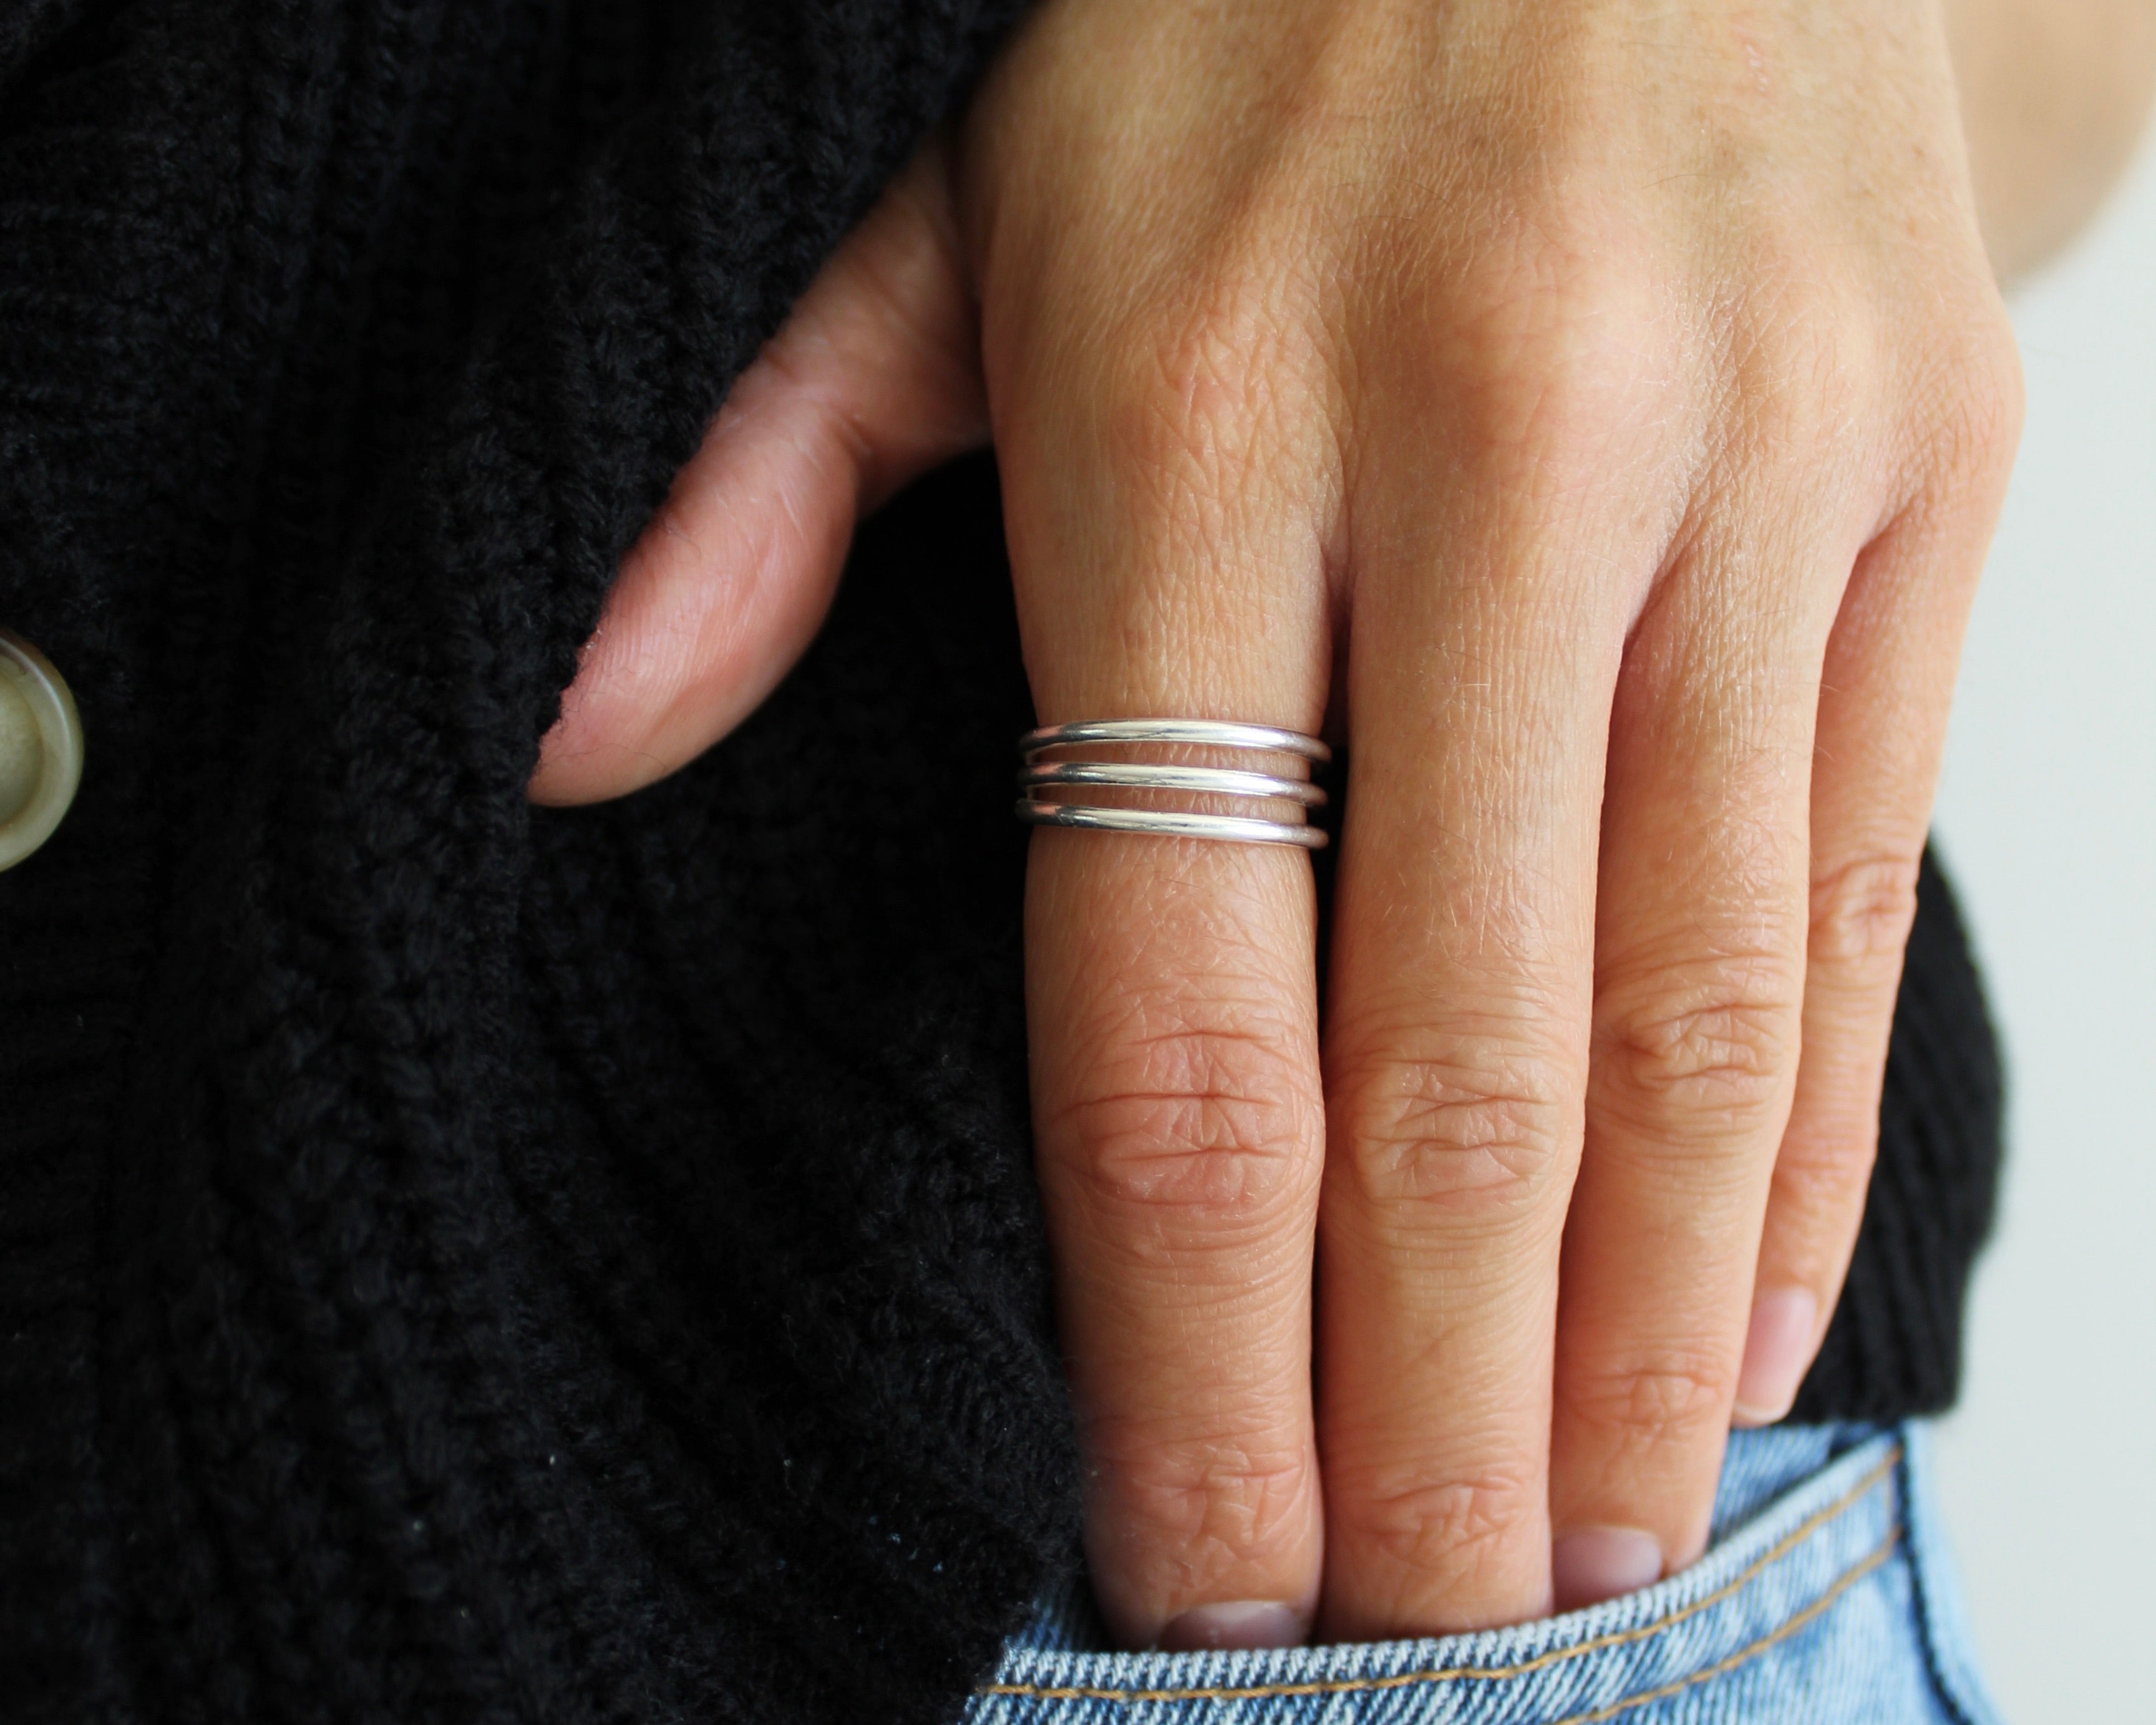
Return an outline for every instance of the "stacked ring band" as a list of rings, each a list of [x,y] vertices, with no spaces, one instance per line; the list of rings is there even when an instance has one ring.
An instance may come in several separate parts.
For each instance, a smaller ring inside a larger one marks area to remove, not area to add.
[[[1321,763],[1331,758],[1328,747],[1314,736],[1265,726],[1191,719],[1140,719],[1077,722],[1034,730],[1019,740],[1024,766],[1017,780],[1024,794],[1014,807],[1018,818],[1032,824],[1318,848],[1328,843],[1327,833],[1308,823],[1307,810],[1327,803],[1326,793],[1305,777],[1288,776],[1303,763]],[[1290,805],[1292,819],[1049,799],[1046,791],[1075,795],[1101,791],[1174,793]],[[1070,758],[1072,749],[1182,744],[1237,751],[1273,758],[1280,771]]]

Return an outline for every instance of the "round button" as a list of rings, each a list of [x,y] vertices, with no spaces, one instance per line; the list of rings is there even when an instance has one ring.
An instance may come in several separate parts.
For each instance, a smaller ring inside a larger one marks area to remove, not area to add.
[[[79,715],[65,682],[49,660],[19,637],[0,629],[0,871],[10,868],[38,850],[58,827],[74,797],[83,766],[83,737]]]

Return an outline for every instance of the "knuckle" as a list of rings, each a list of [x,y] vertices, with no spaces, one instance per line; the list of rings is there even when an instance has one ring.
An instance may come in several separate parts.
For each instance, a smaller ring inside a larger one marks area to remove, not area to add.
[[[2026,393],[2020,347],[2006,306],[1988,269],[1981,268],[1941,283],[1922,303],[1921,321],[1908,342],[1900,390],[1911,450],[1927,485],[1954,496],[1969,490],[1996,489],[2011,465],[2023,423]]]
[[[1113,1475],[1130,1524],[1150,1530],[1178,1568],[1194,1581],[1292,1547],[1306,1524],[1315,1478],[1308,1453],[1286,1443],[1208,1435],[1187,1439],[1114,1457]]]
[[[1109,341],[1106,387],[1109,446],[1122,460],[1212,493],[1225,494],[1270,441],[1285,442],[1305,414],[1313,377],[1307,317],[1291,275],[1232,261],[1200,270],[1166,305],[1141,311]]]
[[[1595,1050],[1602,1091],[1663,1120],[1690,1112],[1746,1117],[1765,1114],[1777,1106],[1795,1061],[1800,988],[1787,963],[1765,956],[1754,958],[1722,957],[1678,968],[1654,978],[1647,987],[1620,991],[1599,1006]]]
[[[1478,1576],[1509,1574],[1525,1542],[1539,1536],[1546,1513],[1546,1496],[1536,1479],[1495,1471],[1479,1478],[1436,1482],[1418,1480],[1403,1483],[1349,1482],[1350,1490],[1332,1486],[1332,1512],[1363,1556],[1377,1556],[1390,1567],[1422,1577],[1443,1576],[1454,1588]]]
[[[1568,1387],[1566,1398],[1568,1416],[1615,1442],[1617,1452],[1630,1456],[1669,1445],[1685,1446],[1712,1439],[1726,1427],[1736,1391],[1738,1363],[1718,1351],[1673,1353],[1625,1371]]]
[[[1861,1120],[1851,1120],[1847,1131],[1821,1134],[1791,1135],[1780,1148],[1774,1173],[1770,1235],[1784,1242],[1841,1241],[1849,1239],[1861,1213],[1876,1152],[1876,1106],[1869,1129]]]
[[[1554,480],[1569,484],[1579,470],[1606,459],[1613,441],[1655,421],[1677,367],[1681,321],[1652,271],[1636,264],[1631,244],[1594,232],[1584,219],[1561,213],[1539,223],[1519,225],[1464,268],[1408,290],[1415,363],[1394,373],[1432,391],[1436,411],[1462,425],[1471,444],[1496,453],[1517,452],[1538,469],[1555,465]]]
[[[1481,1217],[1537,1211],[1562,1172],[1573,1111],[1563,1101],[1569,1087],[1553,1060],[1525,1058],[1500,1063],[1394,1058],[1358,1084],[1342,1122],[1347,1159],[1360,1194],[1373,1207]]]
[[[1995,294],[1987,292],[1984,309],[1963,321],[1936,363],[1939,458],[1948,473],[1979,482],[1995,480],[2010,466],[2020,439],[2025,404],[2025,389],[2018,343]]]
[[[1809,954],[1813,965],[1859,966],[1879,960],[1899,958],[1915,918],[1920,859],[1916,854],[1888,852],[1864,856],[1840,865],[1813,882],[1810,891]]]
[[[1314,1196],[1322,1106],[1272,1034],[1251,1026],[1183,1024],[1128,1038],[1099,1065],[1092,1087],[1058,1122],[1075,1142],[1075,1168],[1095,1206],[1126,1225],[1150,1221],[1182,1234],[1263,1232],[1307,1204]]]
[[[1153,332],[1147,357],[1151,376],[1146,403],[1150,421],[1176,436],[1178,452],[1198,456],[1237,449],[1250,441],[1251,427],[1260,413],[1269,380],[1231,304],[1196,312]]]
[[[1877,328],[1874,317],[1841,284],[1785,257],[1769,266],[1767,289],[1752,300],[1752,312],[1741,326],[1732,361],[1737,392],[1755,442],[1780,458],[1815,469],[1823,453],[1840,450],[1852,459],[1860,449],[1868,409],[1876,397]]]

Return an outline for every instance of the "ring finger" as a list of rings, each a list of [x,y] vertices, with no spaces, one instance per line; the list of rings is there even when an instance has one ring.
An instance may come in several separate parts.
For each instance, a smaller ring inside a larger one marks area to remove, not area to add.
[[[1752,494],[1726,500],[1666,578],[1634,633],[1612,719],[1597,918],[1595,1023],[1584,1153],[1564,1248],[1553,1442],[1553,1582],[1560,1609],[1649,1584],[1702,1550],[1742,1356],[1761,1220],[1799,1065],[1808,902],[1810,768],[1821,659],[1835,607],[1865,529],[1854,500],[1767,469]],[[1784,572],[1767,603],[1749,570]]]

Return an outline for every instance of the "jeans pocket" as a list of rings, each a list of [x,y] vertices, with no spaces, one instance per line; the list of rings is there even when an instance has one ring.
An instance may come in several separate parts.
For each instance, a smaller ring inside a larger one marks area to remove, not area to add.
[[[963,1715],[968,1725],[1375,1725],[1375,1722],[1472,1722],[1472,1725],[1654,1725],[1862,1721],[1868,1725],[1991,1725],[1960,1640],[1940,1649],[1930,1579],[1937,1553],[1911,1553],[1912,1469],[1922,1461],[1922,1435],[1899,1427],[1783,1427],[1733,1435],[1717,1500],[1715,1538],[1702,1560],[1656,1587],[1576,1613],[1498,1630],[1434,1639],[1249,1651],[1176,1654],[1101,1652],[1081,1596],[1050,1602],[1029,1633],[1014,1639]]]

